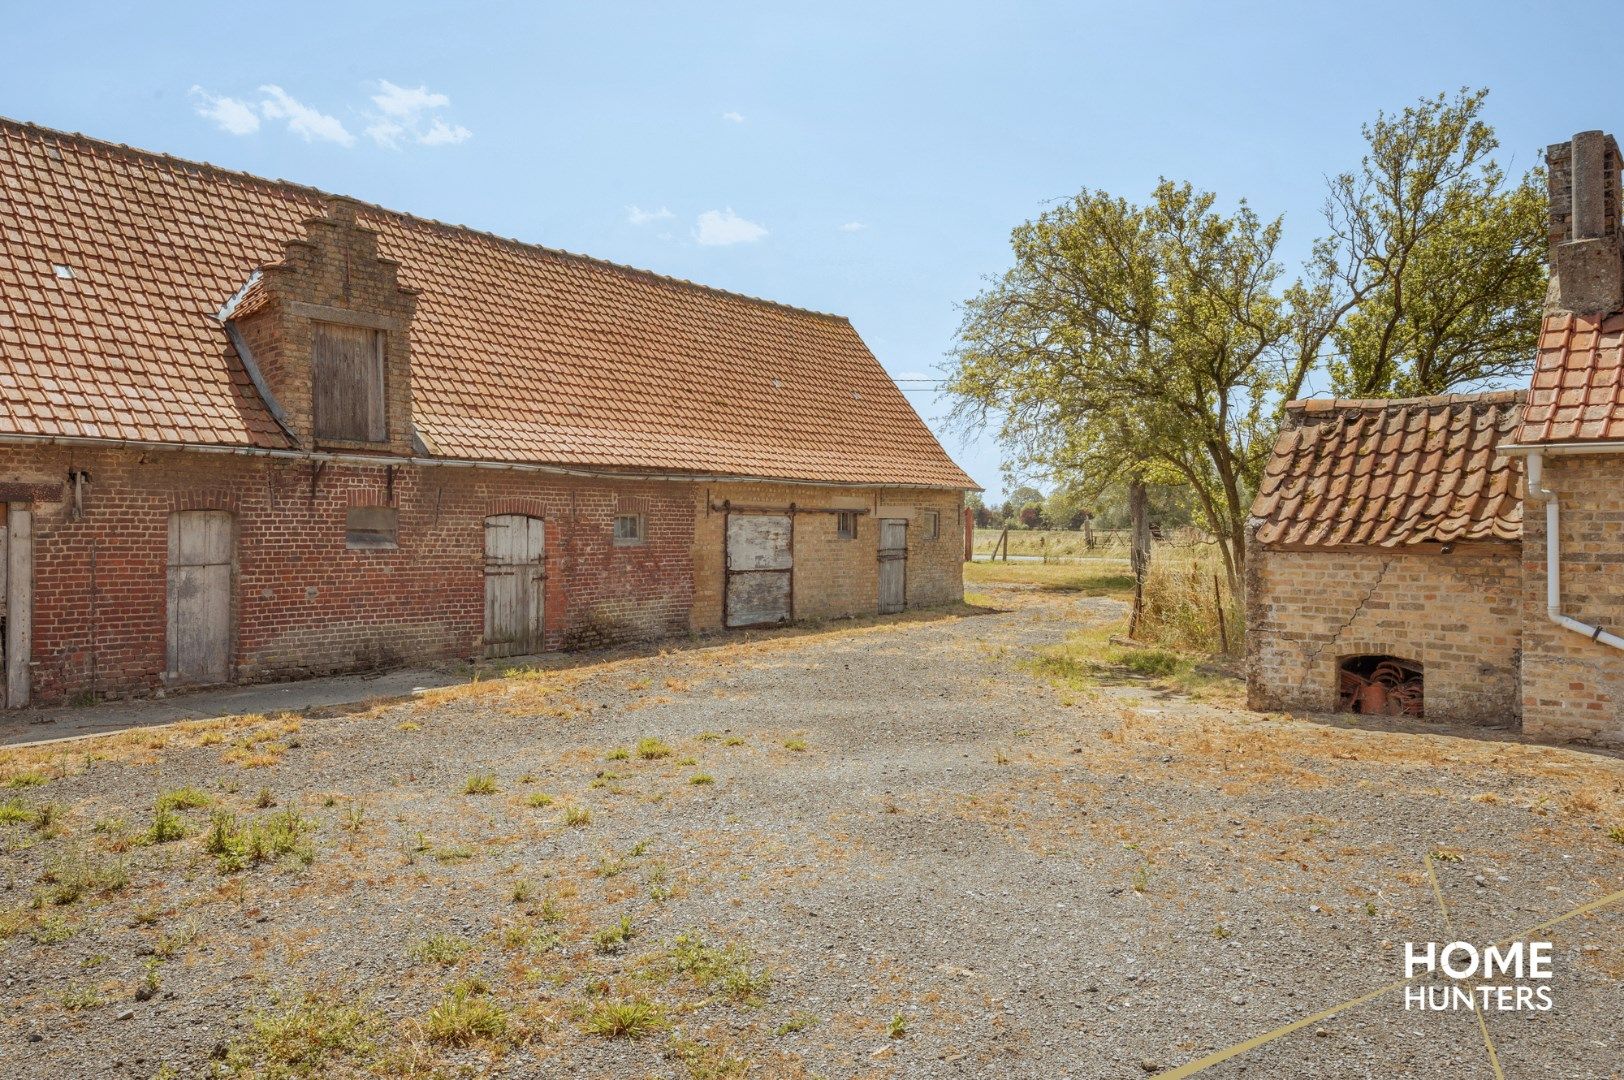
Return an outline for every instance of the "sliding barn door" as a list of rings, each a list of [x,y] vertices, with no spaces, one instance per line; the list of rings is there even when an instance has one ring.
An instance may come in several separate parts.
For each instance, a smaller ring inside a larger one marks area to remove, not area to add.
[[[725,622],[728,627],[737,627],[785,622],[792,618],[793,526],[791,515],[730,513],[726,522],[725,579]]]

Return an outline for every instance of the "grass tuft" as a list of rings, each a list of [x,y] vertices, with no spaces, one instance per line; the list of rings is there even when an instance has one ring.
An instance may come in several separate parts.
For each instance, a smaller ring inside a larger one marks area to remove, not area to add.
[[[356,1001],[328,993],[304,993],[252,1015],[245,1035],[226,1049],[224,1064],[234,1073],[273,1078],[310,1078],[358,1074],[363,1063],[374,1052],[374,1039],[384,1024],[377,1014]]]
[[[664,1030],[669,1026],[659,1005],[640,998],[631,998],[596,1002],[588,1010],[582,1026],[586,1033],[608,1038],[621,1038],[638,1039]]]
[[[494,775],[486,773],[473,775],[467,778],[461,792],[466,795],[490,795],[496,793],[498,789],[496,779]]]

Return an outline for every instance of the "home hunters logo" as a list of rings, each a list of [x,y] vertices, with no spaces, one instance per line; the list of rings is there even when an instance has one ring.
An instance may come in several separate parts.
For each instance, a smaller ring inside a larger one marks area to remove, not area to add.
[[[1549,985],[1528,985],[1528,981],[1552,979],[1551,941],[1516,942],[1506,946],[1490,945],[1480,948],[1466,941],[1455,941],[1440,945],[1436,942],[1405,943],[1405,979],[1440,971],[1452,982],[1446,984],[1405,986],[1405,1010],[1449,1011],[1466,1010],[1491,1011],[1548,1011],[1554,1006]]]

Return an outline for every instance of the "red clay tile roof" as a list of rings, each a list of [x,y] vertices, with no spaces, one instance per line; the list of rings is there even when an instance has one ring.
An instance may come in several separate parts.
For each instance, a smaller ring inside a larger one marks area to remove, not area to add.
[[[847,321],[364,205],[359,222],[380,233],[379,255],[399,261],[401,285],[420,290],[412,328],[414,424],[434,453],[443,457],[823,481],[975,487],[950,459]],[[328,197],[318,191],[0,119],[0,432],[280,448],[289,445],[212,317],[261,265],[280,260],[283,241],[304,236],[303,219],[322,214]]]
[[[1260,544],[1283,546],[1369,545],[1393,548],[1431,542],[1519,540],[1522,520],[1522,467],[1520,459],[1496,455],[1496,446],[1517,428],[1525,395],[1521,390],[1408,399],[1314,400],[1289,403],[1287,426],[1276,442],[1251,511]]]
[[[1605,316],[1555,313],[1545,316],[1534,377],[1521,425],[1514,442],[1524,444],[1624,440],[1624,312]]]

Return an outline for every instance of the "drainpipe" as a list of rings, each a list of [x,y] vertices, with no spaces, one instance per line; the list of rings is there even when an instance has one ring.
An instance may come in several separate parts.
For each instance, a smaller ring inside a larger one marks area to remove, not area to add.
[[[1560,564],[1560,510],[1556,493],[1542,486],[1543,452],[1534,448],[1527,456],[1527,495],[1545,502],[1546,523],[1547,614],[1551,621],[1569,630],[1618,649],[1624,649],[1624,638],[1598,627],[1587,624],[1563,614],[1561,609]]]

